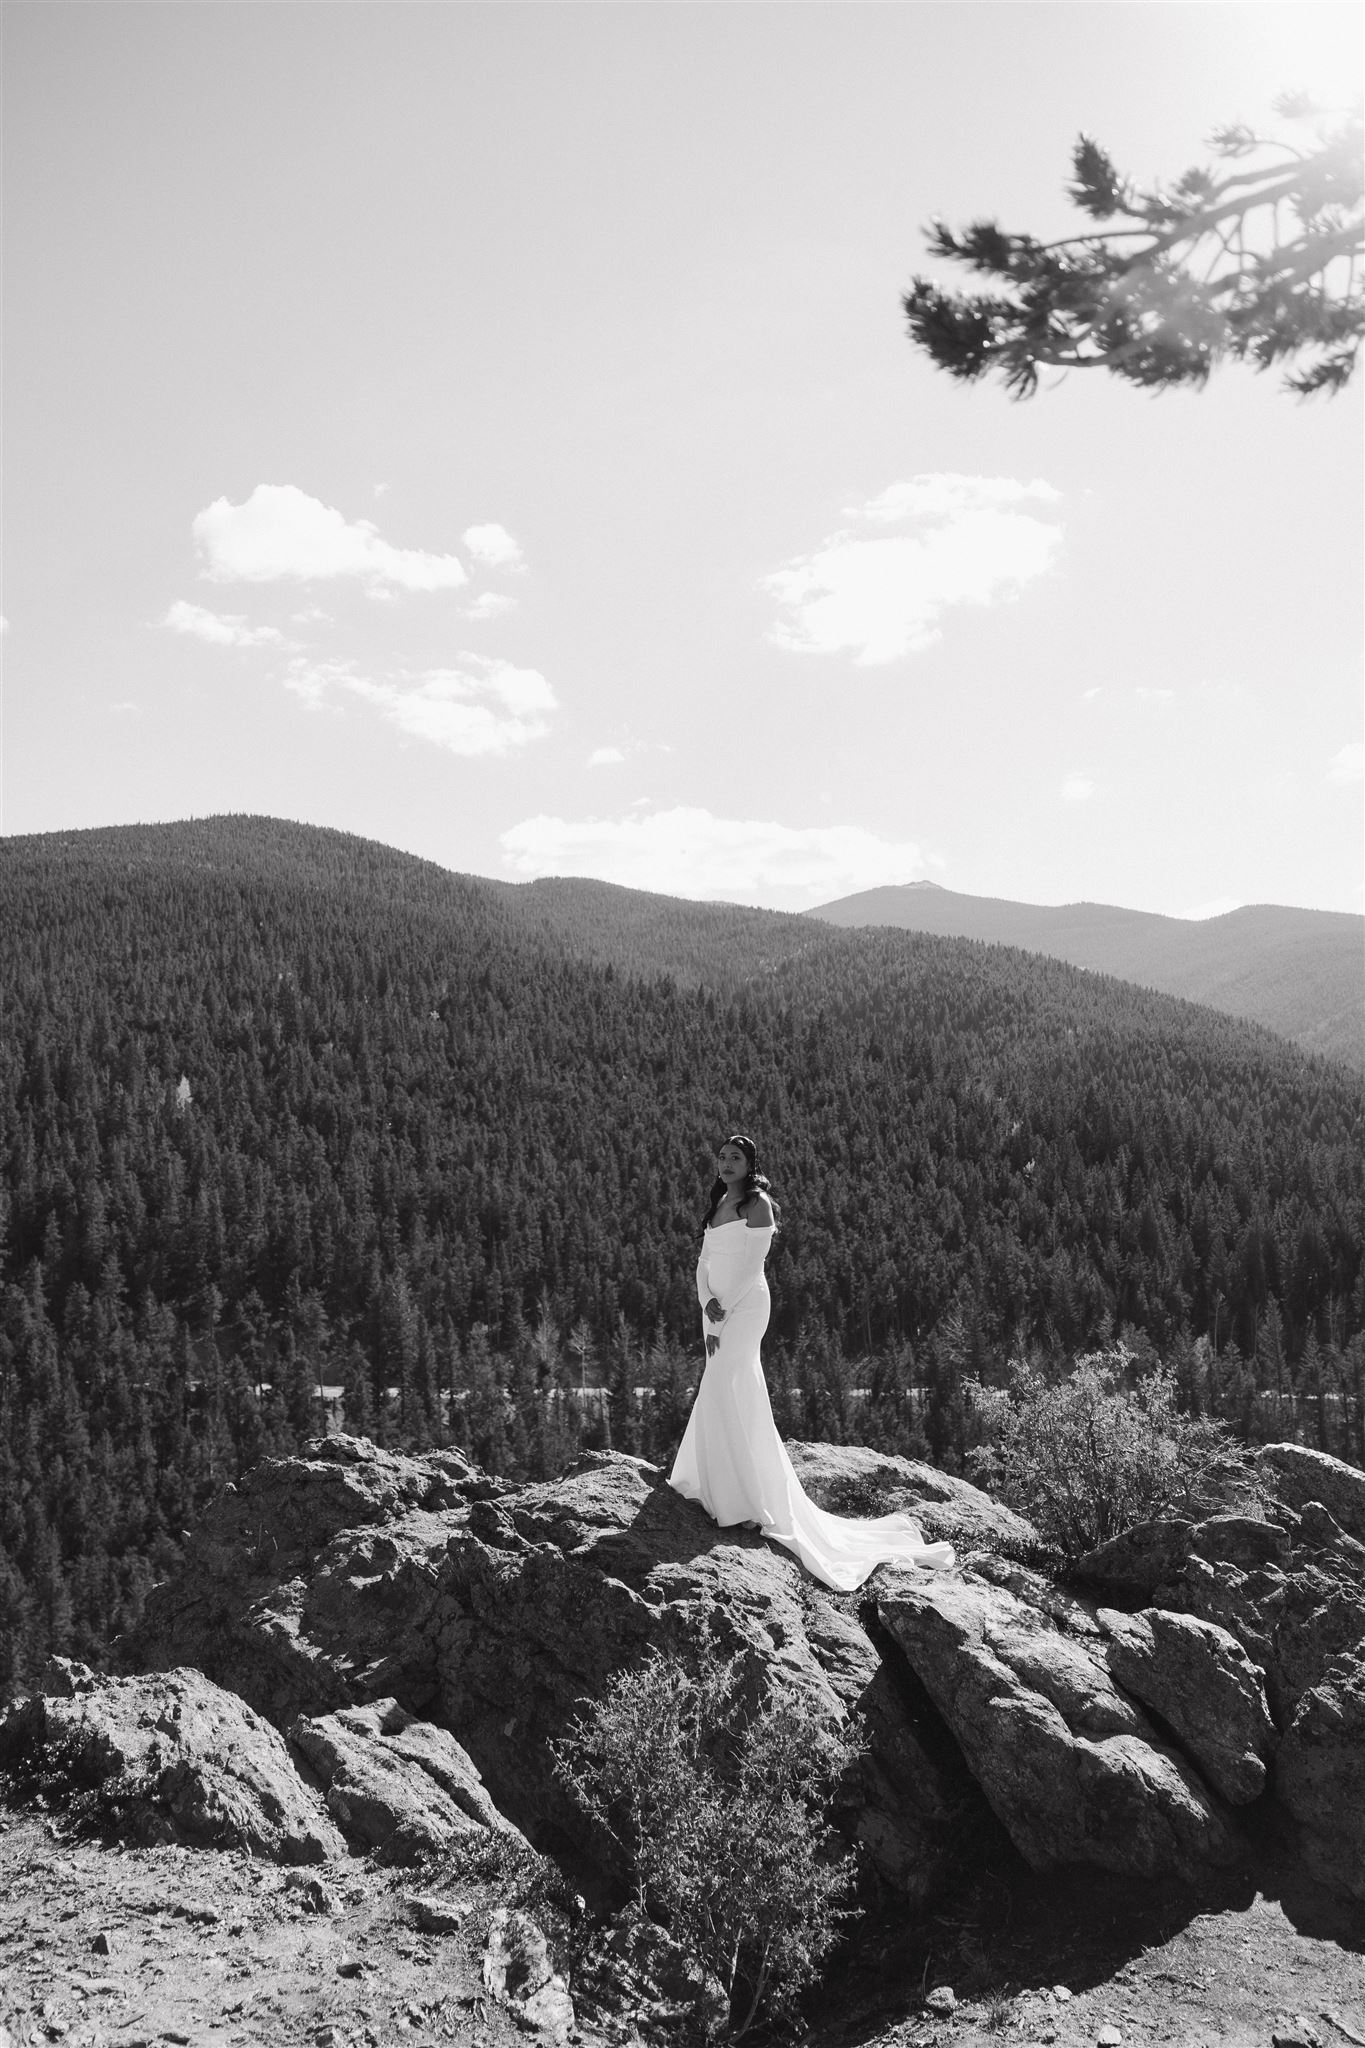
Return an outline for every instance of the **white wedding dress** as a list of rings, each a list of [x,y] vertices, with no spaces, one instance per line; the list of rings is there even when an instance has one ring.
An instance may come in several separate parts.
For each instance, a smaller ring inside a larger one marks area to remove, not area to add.
[[[919,1524],[903,1513],[872,1519],[847,1519],[822,1510],[804,1493],[775,1425],[760,1361],[760,1344],[769,1320],[771,1300],[763,1268],[775,1227],[750,1227],[743,1218],[706,1229],[697,1269],[697,1289],[702,1308],[714,1295],[726,1313],[720,1324],[702,1321],[705,1332],[719,1335],[719,1346],[709,1359],[668,1483],[686,1498],[699,1502],[720,1526],[757,1522],[764,1536],[791,1549],[815,1578],[837,1590],[854,1590],[883,1562],[944,1571],[953,1564],[953,1549],[948,1543],[925,1543]]]

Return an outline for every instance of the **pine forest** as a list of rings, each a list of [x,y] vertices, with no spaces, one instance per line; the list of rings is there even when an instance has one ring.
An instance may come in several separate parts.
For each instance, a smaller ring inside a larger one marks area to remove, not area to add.
[[[1015,1358],[1051,1371],[1121,1338],[1137,1361],[1171,1365],[1184,1402],[1254,1441],[1293,1437],[1365,1465],[1365,1100],[1350,1071],[1216,1013],[1004,947],[656,897],[575,880],[513,886],[461,876],[357,838],[257,817],[0,841],[0,1693],[54,1650],[91,1659],[132,1620],[214,1491],[264,1456],[340,1425],[397,1447],[455,1443],[497,1475],[554,1477],[584,1447],[610,1445],[664,1462],[678,1441],[703,1360],[692,1274],[716,1144],[735,1128],[754,1134],[783,1217],[769,1267],[775,1310],[764,1353],[779,1428],[788,1436],[865,1443],[960,1469],[971,1438],[971,1383],[1001,1384]]]

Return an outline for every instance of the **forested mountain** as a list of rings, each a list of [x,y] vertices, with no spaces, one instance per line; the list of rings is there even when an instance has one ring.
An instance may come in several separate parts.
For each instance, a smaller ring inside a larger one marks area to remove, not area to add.
[[[805,918],[663,899],[573,880],[516,887],[460,876],[348,836],[258,818],[0,840],[0,1683],[52,1645],[88,1654],[132,1616],[210,1492],[264,1452],[318,1431],[329,1386],[350,1425],[394,1442],[460,1441],[494,1471],[555,1473],[584,1437],[663,1456],[677,1435],[701,1361],[692,1271],[714,1143],[735,1126],[756,1133],[784,1215],[772,1261],[775,1319],[766,1355],[782,1428],[960,1458],[968,1425],[963,1380],[999,1375],[1013,1350],[1060,1358],[1119,1334],[1175,1363],[1188,1398],[1233,1416],[1248,1434],[1295,1434],[1365,1461],[1365,1129],[1361,1089],[1343,1069],[1213,1013],[1013,951],[889,930],[844,932]]]
[[[1206,920],[1188,920],[1091,903],[1043,906],[963,894],[923,882],[869,890],[819,907],[808,915],[845,927],[880,925],[1020,947],[1206,1005],[1264,1025],[1308,1050],[1336,1058],[1365,1073],[1365,917],[1272,905],[1251,905]]]

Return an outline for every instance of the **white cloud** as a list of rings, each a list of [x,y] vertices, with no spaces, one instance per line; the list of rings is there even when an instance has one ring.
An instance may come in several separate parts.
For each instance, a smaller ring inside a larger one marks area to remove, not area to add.
[[[925,649],[941,637],[940,618],[952,606],[989,604],[1014,594],[1056,565],[1062,546],[1061,527],[1022,511],[1002,509],[1028,499],[1055,502],[1059,494],[1041,479],[1025,485],[1008,478],[927,474],[896,483],[860,508],[846,508],[853,525],[832,533],[810,554],[798,557],[762,580],[761,585],[785,610],[768,637],[791,652],[850,653],[859,666],[880,665]],[[896,535],[873,530],[896,524],[912,528]]]
[[[1196,696],[1200,701],[1225,709],[1233,709],[1243,712],[1259,710],[1254,693],[1241,681],[1203,678],[1196,686]]]
[[[1040,478],[1025,484],[1013,478],[972,476],[953,473],[924,473],[895,483],[862,506],[845,507],[846,516],[893,524],[909,518],[943,519],[987,507],[1014,504],[1028,500],[1056,503],[1061,499],[1057,489]]]
[[[691,898],[730,900],[792,908],[805,907],[865,888],[915,879],[925,872],[925,858],[916,844],[887,842],[859,826],[788,827],[775,822],[718,818],[701,808],[679,807],[670,810],[577,822],[544,815],[528,818],[501,834],[505,867],[526,878],[551,874],[587,875],[645,890]]]
[[[1141,702],[1153,705],[1160,708],[1168,706],[1174,702],[1176,693],[1170,687],[1137,686],[1135,692],[1137,699]]]
[[[1325,779],[1330,783],[1347,785],[1358,783],[1365,779],[1365,744],[1353,743],[1342,747],[1334,755],[1328,765]]]
[[[0,616],[0,636],[7,634],[9,630],[9,622],[7,616]]]
[[[1240,907],[1244,899],[1231,896],[1225,896],[1210,900],[1178,914],[1188,921],[1204,921],[1225,915]]]
[[[289,644],[279,630],[271,626],[251,627],[240,615],[221,615],[183,600],[173,603],[160,623],[174,631],[192,636],[214,645],[242,648],[261,645],[284,646]]]
[[[133,700],[120,700],[112,703],[109,708],[112,714],[123,716],[140,716],[143,708]]]
[[[397,548],[384,541],[370,521],[347,522],[342,514],[296,487],[261,484],[242,505],[235,506],[222,497],[196,515],[192,528],[208,579],[226,582],[358,578],[374,591],[435,591],[462,587],[468,580],[463,564],[454,556]]]
[[[1103,686],[1096,685],[1087,688],[1081,693],[1082,701],[1092,701],[1098,698],[1103,692]]]
[[[1064,801],[1071,804],[1080,804],[1089,800],[1095,794],[1095,784],[1085,776],[1078,774],[1072,774],[1066,778],[1062,785],[1061,794]]]
[[[516,600],[502,593],[485,590],[465,608],[465,616],[473,620],[485,620],[498,616],[514,607]]]
[[[547,716],[558,706],[549,682],[537,671],[462,653],[463,668],[431,670],[416,676],[402,671],[377,676],[359,672],[352,662],[318,663],[301,656],[289,664],[286,685],[316,708],[344,694],[367,704],[404,734],[466,757],[501,755],[548,734]]]
[[[525,566],[521,548],[512,535],[501,524],[489,523],[472,526],[464,531],[462,538],[467,549],[473,558],[489,568],[521,568]]]
[[[586,766],[595,767],[622,764],[626,757],[622,750],[613,746],[599,746],[589,755]]]

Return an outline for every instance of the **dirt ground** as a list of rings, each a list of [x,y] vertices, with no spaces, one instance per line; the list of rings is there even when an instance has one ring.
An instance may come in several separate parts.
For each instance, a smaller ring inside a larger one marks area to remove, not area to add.
[[[314,2048],[382,2048],[389,2043],[479,2043],[481,2048],[508,2048],[527,2039],[511,2014],[485,1998],[481,1965],[488,1899],[453,1886],[438,1889],[456,1932],[424,1933],[414,1924],[413,1898],[439,1896],[437,1886],[357,1860],[339,1874],[331,1866],[291,1872],[235,1852],[110,1847],[54,1833],[55,1823],[29,1814],[0,1815],[0,2048],[59,2041],[72,2048],[187,2043],[196,2048],[275,2048],[306,2041]]]
[[[67,1836],[50,1816],[0,1812],[0,2048],[63,2042],[74,2048],[182,2044],[198,2048],[367,2048],[455,2042],[505,2048],[528,2037],[512,2013],[485,1998],[481,1972],[489,1891],[354,1862],[344,1869],[288,1872],[233,1852],[121,1848]],[[1271,2048],[1275,2039],[1365,2048],[1365,1937],[1313,1899],[1274,1895],[1248,1881],[1215,1900],[1135,1893],[1096,1876],[1072,1873],[1065,1880],[982,1894],[926,1931],[881,1930],[826,1991],[807,2037],[810,2048],[994,2048],[1003,2043],[1169,2045],[1173,2048]],[[586,2016],[577,2038],[588,2044],[638,2040],[628,2011],[613,2024]],[[450,1931],[423,1931],[416,1897],[439,1899]]]
[[[982,1890],[910,1947],[918,1985],[900,1978],[888,2012],[891,1956],[873,1954],[846,1978],[841,1997],[813,2028],[813,2048],[996,2048],[1009,2043],[1048,2043],[1060,2048],[1140,2048],[1159,2043],[1175,2048],[1271,2048],[1276,2039],[1330,2048],[1365,2047],[1365,1913],[1353,1916],[1317,1893],[1279,1886],[1272,1863],[1202,1896],[1172,1886],[1144,1887],[1079,1870]]]

